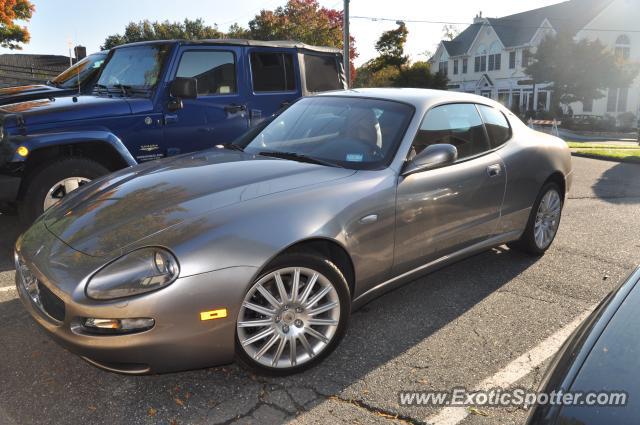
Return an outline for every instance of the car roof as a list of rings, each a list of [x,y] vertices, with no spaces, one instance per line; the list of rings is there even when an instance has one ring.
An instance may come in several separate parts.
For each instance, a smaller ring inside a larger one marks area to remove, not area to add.
[[[146,41],[127,44],[114,47],[114,49],[133,46],[164,44],[197,45],[223,45],[246,46],[266,47],[285,48],[337,54],[342,52],[337,48],[319,46],[315,46],[291,40],[284,40],[266,41],[243,39],[204,39],[202,40],[160,40]]]
[[[340,91],[334,91],[317,94],[320,96],[345,96],[362,97],[386,100],[398,101],[410,104],[417,108],[423,108],[434,104],[454,102],[461,103],[476,103],[488,105],[501,108],[501,105],[494,101],[485,97],[472,94],[450,91],[429,89],[409,88],[359,88]]]

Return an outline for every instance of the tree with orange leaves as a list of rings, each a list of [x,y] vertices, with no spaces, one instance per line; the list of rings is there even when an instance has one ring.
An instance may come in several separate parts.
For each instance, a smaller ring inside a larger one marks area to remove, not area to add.
[[[28,43],[30,39],[30,35],[26,27],[17,25],[14,21],[29,21],[32,16],[35,9],[33,4],[28,0],[0,0],[0,47],[12,49],[21,49],[20,43]]]

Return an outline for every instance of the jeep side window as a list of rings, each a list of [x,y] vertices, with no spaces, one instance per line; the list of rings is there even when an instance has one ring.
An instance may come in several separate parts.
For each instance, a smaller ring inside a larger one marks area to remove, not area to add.
[[[307,91],[312,92],[318,92],[343,89],[343,84],[340,77],[338,63],[336,57],[331,55],[322,55],[310,54],[304,53],[304,59]]]
[[[203,96],[210,95],[217,95],[232,94],[237,92],[236,81],[236,73],[235,58],[233,52],[223,51],[200,51],[187,51],[182,54],[176,77],[197,78],[198,94]]]
[[[286,53],[275,53],[251,52],[251,59],[252,79],[254,92],[273,92],[292,91],[296,89],[292,54]]]

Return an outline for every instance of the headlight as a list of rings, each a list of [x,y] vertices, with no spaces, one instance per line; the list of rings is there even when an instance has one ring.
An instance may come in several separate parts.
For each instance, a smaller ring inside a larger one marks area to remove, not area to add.
[[[86,288],[87,297],[98,300],[108,300],[142,294],[165,287],[170,284],[178,277],[179,267],[176,258],[168,251],[162,248],[150,247],[133,251],[121,257],[103,268],[90,278]]]

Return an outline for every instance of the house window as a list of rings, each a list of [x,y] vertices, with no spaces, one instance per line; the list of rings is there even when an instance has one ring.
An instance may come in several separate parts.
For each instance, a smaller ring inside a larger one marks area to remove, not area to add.
[[[500,70],[501,68],[501,54],[493,54],[488,56],[488,69],[489,71]]]
[[[454,70],[453,68],[453,74],[456,75],[459,73],[459,61],[457,59],[453,61]]]
[[[522,67],[524,68],[528,67],[531,61],[531,52],[528,50],[523,50],[522,55]]]
[[[512,51],[509,55],[509,69],[515,69],[516,67],[516,51]]]
[[[446,76],[448,75],[448,60],[444,61],[441,61],[439,64],[439,73],[440,73]]]
[[[487,56],[482,56],[481,59],[481,71],[484,72],[487,70]]]
[[[462,59],[462,72],[463,74],[467,74],[468,70],[468,60],[469,59],[466,58]]]
[[[625,112],[627,111],[628,95],[629,88],[622,88],[618,90],[618,94],[617,111],[618,113]]]
[[[475,59],[474,68],[474,72],[478,73],[479,71],[480,73],[481,63],[481,58],[480,56],[476,56]]]
[[[616,42],[615,51],[616,58],[620,60],[627,61],[630,59],[630,49],[631,45],[629,36],[622,35],[617,38]]]
[[[607,112],[612,113],[618,113],[627,111],[628,97],[629,88],[610,88],[608,93],[607,104]]]
[[[594,102],[593,99],[588,99],[584,101],[583,102],[583,112],[593,112],[593,106]]]

